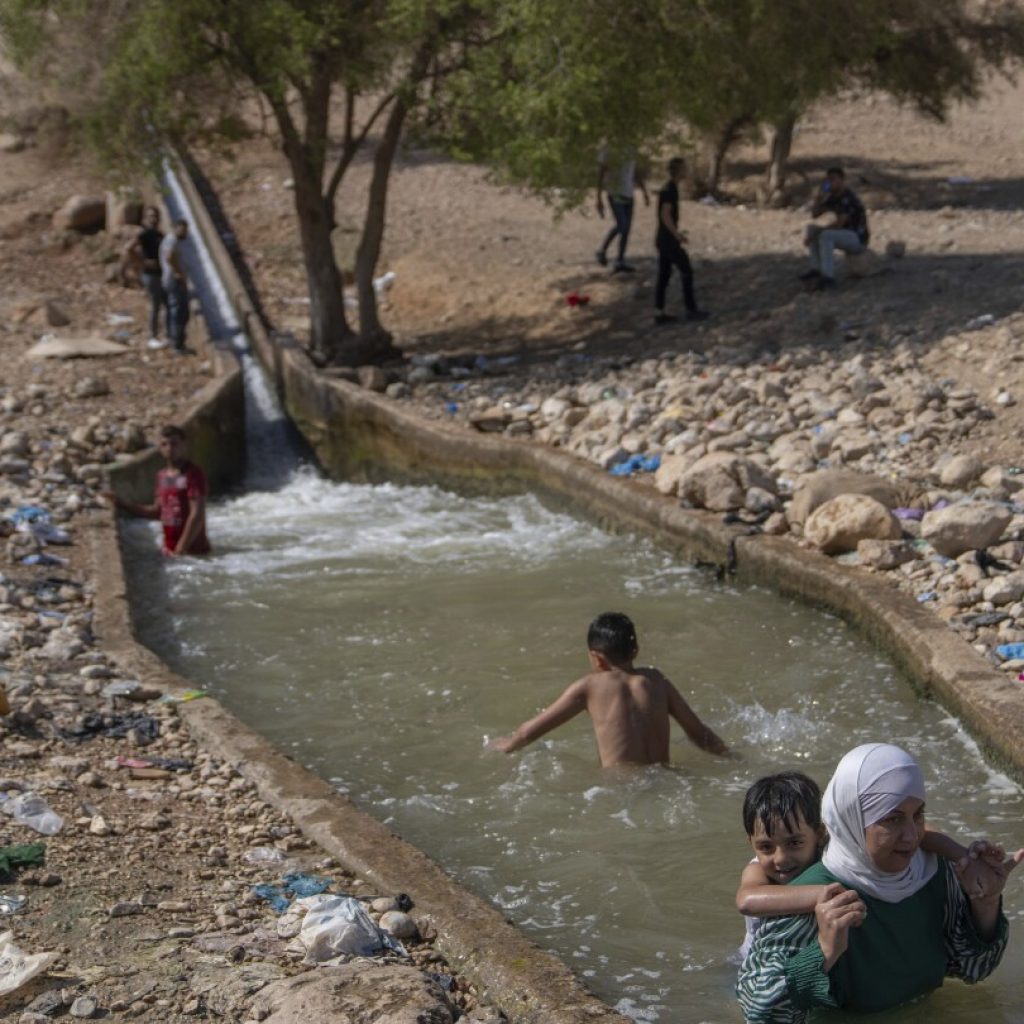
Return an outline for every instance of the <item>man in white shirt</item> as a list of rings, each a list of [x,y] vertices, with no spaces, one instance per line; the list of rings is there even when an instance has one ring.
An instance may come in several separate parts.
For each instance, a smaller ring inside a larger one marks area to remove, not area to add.
[[[159,255],[162,286],[167,297],[168,311],[168,332],[175,351],[179,353],[185,353],[186,328],[189,317],[189,300],[187,280],[180,248],[182,242],[187,238],[188,228],[187,222],[183,220],[176,220],[173,226],[173,230],[166,235],[160,244]]]
[[[626,262],[625,253],[632,222],[635,189],[639,188],[643,194],[645,205],[649,206],[649,197],[643,175],[634,157],[630,156],[615,167],[610,167],[608,160],[608,147],[604,144],[599,151],[598,162],[599,167],[596,204],[599,215],[603,218],[605,214],[604,195],[607,191],[608,203],[615,222],[595,255],[599,265],[606,266],[608,262],[607,251],[614,239],[618,237],[618,255],[613,267],[613,273],[632,272],[635,268]]]

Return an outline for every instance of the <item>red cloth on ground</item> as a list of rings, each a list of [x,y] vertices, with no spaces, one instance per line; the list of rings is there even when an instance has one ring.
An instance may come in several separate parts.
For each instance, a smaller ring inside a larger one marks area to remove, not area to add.
[[[163,549],[165,553],[174,552],[181,537],[191,509],[191,501],[197,498],[206,499],[208,489],[206,477],[202,469],[193,463],[187,462],[180,467],[165,467],[158,472],[156,479],[156,500],[159,507],[164,536]],[[200,555],[209,553],[210,547],[204,524],[185,554]]]

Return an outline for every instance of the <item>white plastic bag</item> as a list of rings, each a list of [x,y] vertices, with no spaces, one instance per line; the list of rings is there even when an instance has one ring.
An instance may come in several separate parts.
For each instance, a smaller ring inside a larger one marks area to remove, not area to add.
[[[13,992],[37,975],[49,968],[58,959],[58,954],[54,952],[35,954],[26,954],[13,943],[13,932],[8,931],[0,934],[0,996]]]
[[[309,898],[310,907],[302,924],[299,937],[306,949],[305,963],[320,963],[342,956],[374,956],[390,948],[405,956],[405,951],[401,944],[378,928],[360,901],[350,897],[324,895]]]

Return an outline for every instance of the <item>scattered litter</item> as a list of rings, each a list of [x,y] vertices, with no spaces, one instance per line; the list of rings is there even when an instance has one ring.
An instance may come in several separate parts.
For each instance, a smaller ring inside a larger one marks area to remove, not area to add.
[[[25,895],[16,895],[0,894],[0,915],[12,915],[21,911],[27,905],[28,899]]]
[[[927,591],[918,595],[916,599],[919,603],[925,603],[937,600],[938,596],[937,592],[933,591]]]
[[[20,560],[21,564],[31,566],[60,567],[66,567],[69,563],[68,559],[47,553],[35,553],[25,556]]]
[[[376,926],[360,901],[351,897],[319,895],[299,902],[306,903],[309,908],[299,933],[299,939],[306,949],[305,963],[324,963],[343,956],[373,956],[390,950],[405,956],[406,952],[401,943]]]
[[[192,769],[193,762],[180,758],[146,757],[132,757],[118,756],[116,760],[117,766],[132,769],[158,768],[169,772],[178,771],[188,771]]]
[[[448,401],[444,403],[445,410],[449,415],[453,415],[457,413],[459,409],[459,404],[452,401]]]
[[[902,446],[908,445],[913,438],[913,436],[910,432],[902,432],[897,436],[898,443]]]
[[[206,697],[206,692],[198,689],[189,689],[177,694],[164,694],[160,699],[160,703],[177,703],[186,702]]]
[[[709,194],[702,197],[699,201],[702,204],[711,207],[719,207],[721,204],[713,195]]]
[[[116,313],[111,313],[107,315],[107,323],[113,327],[119,327],[134,323],[134,319],[131,315]]]
[[[566,295],[566,303],[573,308],[582,307],[588,305],[590,301],[590,296],[573,291]]]
[[[298,897],[309,897],[323,893],[330,887],[331,883],[329,879],[302,873],[293,873],[282,876],[285,890]]]
[[[999,645],[995,648],[996,655],[1003,660],[1011,660],[1024,658],[1024,643],[1018,642]]]
[[[124,355],[130,352],[130,348],[95,335],[85,335],[76,337],[58,338],[53,335],[46,335],[24,354],[26,359],[33,360],[48,359],[52,358],[63,359],[82,357],[100,357]]]
[[[26,954],[13,943],[13,933],[9,931],[0,934],[0,996],[14,992],[30,980],[49,968],[58,959],[58,953],[54,952],[35,954]]]
[[[392,287],[396,279],[396,275],[394,271],[389,271],[384,274],[374,279],[372,284],[375,294],[379,298]]]
[[[115,714],[104,715],[94,712],[86,715],[75,725],[68,729],[58,730],[61,737],[72,742],[79,742],[97,735],[103,735],[109,738],[120,738],[132,733],[133,740],[142,746],[158,738],[160,734],[160,723],[149,715],[137,713]]]
[[[973,177],[966,175],[955,175],[947,177],[947,184],[955,186],[969,185],[974,183]]]
[[[0,809],[17,823],[25,825],[44,835],[53,835],[61,831],[64,820],[50,808],[44,798],[33,792],[26,792],[10,798],[5,797],[0,804]]]
[[[137,680],[118,680],[108,684],[101,689],[101,694],[106,697],[127,697],[139,690],[142,684]]]
[[[286,859],[285,854],[276,848],[264,846],[258,846],[245,851],[242,855],[242,860],[250,864],[282,864]]]
[[[15,868],[42,865],[45,857],[45,844],[41,842],[14,845],[0,848],[0,881],[6,881],[13,876]]]
[[[975,317],[968,321],[964,327],[968,330],[976,330],[996,324],[997,317],[992,314],[984,314]]]
[[[908,520],[919,521],[923,519],[925,513],[923,509],[901,507],[893,509],[893,513],[899,520]]]
[[[661,460],[660,455],[645,456],[640,454],[635,454],[623,461],[612,466],[609,471],[612,475],[621,476],[629,476],[636,472],[656,472],[660,466]]]
[[[271,884],[262,883],[252,886],[252,893],[258,898],[268,903],[273,911],[278,914],[282,914],[289,909],[291,901],[282,888]]]

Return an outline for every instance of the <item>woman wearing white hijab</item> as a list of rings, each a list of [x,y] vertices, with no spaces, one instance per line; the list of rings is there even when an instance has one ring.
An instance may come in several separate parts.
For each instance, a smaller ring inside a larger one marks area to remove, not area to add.
[[[1010,870],[1019,862],[1021,854],[1001,865],[973,861],[968,894],[950,861],[941,861],[919,849],[924,829],[924,781],[919,767],[905,751],[889,744],[867,744],[853,749],[842,759],[824,794],[821,813],[830,837],[821,861],[804,872],[793,884],[826,886],[814,914],[766,920],[741,968],[736,990],[748,1024],[802,1024],[813,1007],[843,1007],[858,1011],[876,1011],[896,1006],[938,987],[947,975],[972,983],[982,980],[997,967],[1007,943],[1008,924],[1001,911],[1001,893]]]

